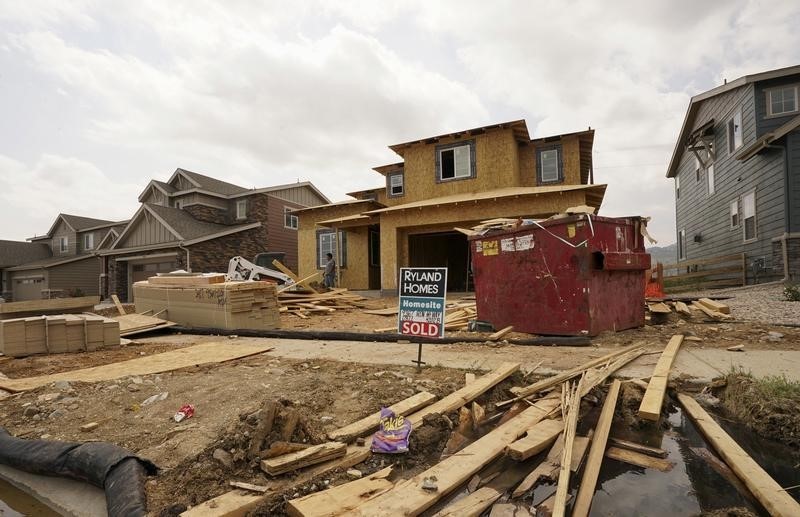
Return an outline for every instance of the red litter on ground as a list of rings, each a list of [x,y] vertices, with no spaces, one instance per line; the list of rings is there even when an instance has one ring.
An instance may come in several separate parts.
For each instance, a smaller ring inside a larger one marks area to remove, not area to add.
[[[176,413],[173,418],[175,422],[180,422],[186,419],[190,418],[194,415],[195,409],[193,405],[188,404],[181,407]]]

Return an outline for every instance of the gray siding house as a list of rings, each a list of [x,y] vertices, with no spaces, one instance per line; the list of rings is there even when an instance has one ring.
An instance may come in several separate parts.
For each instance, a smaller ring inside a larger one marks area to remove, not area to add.
[[[59,214],[46,234],[28,239],[30,246],[46,249],[46,253],[41,250],[36,260],[28,260],[5,269],[6,285],[13,301],[20,301],[63,296],[98,295],[100,291],[99,282],[101,270],[101,261],[94,253],[114,229],[126,223],[103,220],[66,214]]]
[[[696,96],[691,99],[667,172],[667,177],[674,179],[676,206],[677,259],[691,261],[741,253],[745,254],[746,276],[748,284],[776,280],[800,280],[800,65],[739,78]]]

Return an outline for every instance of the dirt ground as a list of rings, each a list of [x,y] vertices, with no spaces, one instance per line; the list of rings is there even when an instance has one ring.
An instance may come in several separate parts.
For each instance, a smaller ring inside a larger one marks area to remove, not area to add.
[[[326,433],[425,389],[441,397],[464,386],[464,370],[430,367],[420,371],[406,366],[385,366],[323,360],[290,360],[266,353],[225,363],[198,366],[170,372],[96,383],[61,383],[0,399],[0,421],[14,436],[74,441],[100,440],[115,443],[153,461],[163,470],[147,484],[149,507],[155,515],[171,515],[229,490],[228,481],[235,480],[273,487],[273,493],[255,514],[282,515],[284,500],[346,481],[343,471],[313,481],[299,480],[291,475],[272,480],[242,454],[255,427],[258,409],[265,400],[275,400],[300,412],[302,424],[292,440],[317,444]],[[739,317],[727,322],[708,322],[697,314],[690,322],[673,313],[662,323],[616,333],[607,333],[593,339],[593,344],[606,349],[639,342],[660,349],[674,333],[683,333],[691,338],[684,346],[722,348],[740,344],[751,350],[800,350],[800,329],[747,321]],[[212,336],[172,335],[167,333],[134,340],[131,344],[88,353],[41,356],[0,361],[0,373],[13,379],[117,362],[220,338]],[[366,474],[394,461],[405,478],[438,461],[451,427],[458,424],[455,413],[444,420],[432,421],[414,431],[411,454],[395,457],[377,456],[356,467]],[[301,319],[287,313],[281,316],[284,329],[344,330],[366,332],[394,325],[395,317],[369,315],[355,309]],[[536,354],[547,368],[565,368],[577,365],[588,349],[569,347],[537,347]],[[507,397],[507,387],[530,383],[519,374],[478,399],[492,412],[492,403]],[[492,354],[509,346],[502,342],[440,345],[444,349]],[[182,423],[173,422],[172,416],[183,404],[193,404],[197,414]],[[394,298],[369,300],[371,308],[391,307],[397,302]],[[95,421],[101,425],[91,433],[81,432],[80,426]],[[145,405],[146,398],[168,392],[166,399]],[[633,403],[620,406],[631,412],[638,393],[630,392]],[[481,334],[448,331],[451,336]],[[230,465],[214,457],[218,456],[232,459]],[[514,333],[510,337],[528,338],[532,336]]]

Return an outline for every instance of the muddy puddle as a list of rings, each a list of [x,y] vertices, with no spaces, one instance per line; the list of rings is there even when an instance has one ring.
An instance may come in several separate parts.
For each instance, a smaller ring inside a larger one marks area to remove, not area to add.
[[[38,516],[45,517],[59,517],[58,513],[51,510],[50,508],[4,481],[0,480],[0,516],[5,517]]]
[[[623,423],[617,423],[612,429],[613,436],[664,449],[668,454],[666,459],[675,464],[669,472],[663,472],[634,466],[608,458],[604,459],[592,505],[591,514],[597,516],[689,516],[730,508],[745,508],[757,515],[768,515],[732,472],[721,462],[690,419],[676,407],[662,427],[650,426],[633,431]],[[775,442],[760,438],[744,426],[718,417],[719,424],[783,487],[800,484],[799,457],[787,447]],[[800,490],[791,490],[790,494],[800,501]]]

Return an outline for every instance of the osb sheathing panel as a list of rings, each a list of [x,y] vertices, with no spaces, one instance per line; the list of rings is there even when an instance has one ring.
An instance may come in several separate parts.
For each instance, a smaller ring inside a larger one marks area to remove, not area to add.
[[[317,244],[316,231],[321,228],[317,226],[317,222],[359,214],[370,209],[374,206],[366,203],[358,203],[351,205],[334,206],[327,208],[299,213],[298,244],[298,275],[301,279],[320,271],[317,267]],[[347,268],[341,270],[341,287],[346,287],[350,289],[366,289],[368,285],[368,243],[367,226],[363,227],[346,229],[347,235]],[[321,275],[317,280],[322,281]]]
[[[381,289],[396,289],[399,268],[409,265],[406,234],[417,231],[421,227],[452,226],[469,227],[475,221],[501,217],[544,217],[561,212],[572,206],[586,204],[586,192],[581,190],[556,193],[542,194],[532,197],[479,201],[421,209],[411,209],[381,214]]]
[[[388,207],[442,196],[516,186],[520,186],[519,175],[518,145],[511,129],[503,129],[467,138],[445,138],[434,144],[412,146],[404,151],[405,171],[404,182],[405,196],[393,198],[385,198],[384,202]],[[437,146],[471,140],[475,140],[476,172],[475,178],[437,182],[436,162],[435,151]]]

